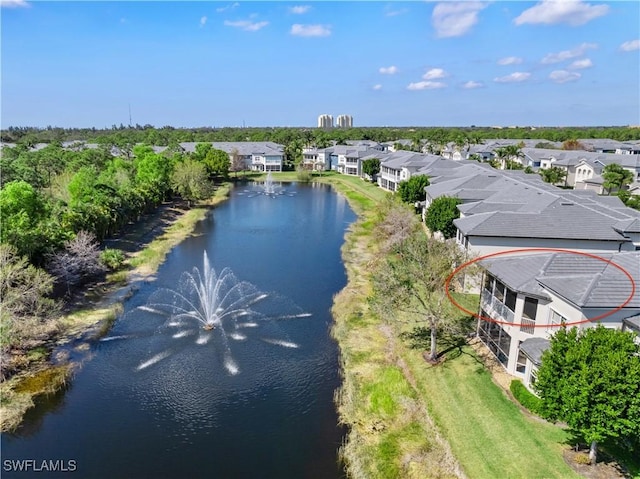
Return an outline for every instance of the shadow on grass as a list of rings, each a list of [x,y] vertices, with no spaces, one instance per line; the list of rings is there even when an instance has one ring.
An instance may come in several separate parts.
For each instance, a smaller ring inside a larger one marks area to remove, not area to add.
[[[629,437],[625,439],[621,438],[616,441],[610,440],[598,444],[597,465],[594,467],[588,464],[580,465],[579,473],[588,478],[595,477],[603,477],[607,472],[611,478],[640,478],[640,438]],[[581,434],[569,428],[567,440],[564,443],[572,449],[574,455],[581,454],[585,457],[589,454],[589,444]],[[575,464],[571,464],[574,469],[576,468]]]
[[[435,364],[441,364],[449,360],[455,359],[463,355],[467,355],[480,365],[484,366],[483,362],[474,354],[464,350],[465,347],[474,334],[469,326],[472,323],[466,322],[459,329],[452,331],[439,332],[437,337],[438,345],[438,360]],[[417,326],[412,331],[400,333],[400,338],[407,343],[411,349],[428,350],[431,345],[431,328],[424,326]]]

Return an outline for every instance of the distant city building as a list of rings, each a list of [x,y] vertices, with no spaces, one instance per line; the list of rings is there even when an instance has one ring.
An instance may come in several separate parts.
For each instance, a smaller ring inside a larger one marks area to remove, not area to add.
[[[353,126],[353,120],[352,116],[348,115],[339,115],[336,121],[337,127],[342,128],[352,128]]]
[[[333,128],[333,115],[323,114],[318,117],[318,128]]]

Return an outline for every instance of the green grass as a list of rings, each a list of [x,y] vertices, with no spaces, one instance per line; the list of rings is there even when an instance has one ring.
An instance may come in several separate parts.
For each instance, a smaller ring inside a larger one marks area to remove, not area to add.
[[[398,413],[400,406],[400,402],[402,398],[410,398],[414,396],[413,391],[407,382],[401,371],[395,367],[385,367],[377,374],[376,381],[367,384],[363,389],[363,393],[368,399],[370,413],[382,416],[391,416]]]
[[[427,366],[419,354],[412,353],[409,364],[418,381],[421,397],[426,401],[428,408],[450,444],[454,454],[470,478],[495,478],[500,477],[533,479],[538,478],[566,478],[579,477],[564,463],[562,451],[570,434],[555,425],[526,417],[519,409],[491,379],[490,375],[470,348],[463,348],[463,354],[438,366]]]

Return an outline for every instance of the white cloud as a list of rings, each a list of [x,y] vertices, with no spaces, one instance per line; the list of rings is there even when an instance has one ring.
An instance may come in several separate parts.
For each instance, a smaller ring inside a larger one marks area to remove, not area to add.
[[[382,85],[381,84],[377,84],[372,87],[373,90],[380,90],[382,89]]]
[[[25,0],[0,0],[0,7],[13,8],[30,7],[30,4]]]
[[[549,78],[556,83],[564,83],[573,81],[577,81],[581,76],[581,74],[577,72],[571,72],[564,70],[557,70],[549,73]]]
[[[577,60],[571,63],[567,68],[571,70],[584,69],[592,67],[593,65],[592,61],[588,58],[584,58],[586,59]]]
[[[527,72],[515,72],[506,76],[498,77],[494,78],[494,81],[500,83],[509,83],[522,82],[527,80],[532,75]]]
[[[299,6],[294,6],[289,9],[290,12],[294,14],[303,14],[307,12],[311,9],[311,5],[301,5]]]
[[[207,17],[206,16],[202,16],[200,20],[200,27],[202,27],[206,24],[207,20]]]
[[[223,7],[216,8],[216,12],[220,13],[237,8],[239,5],[238,1]]]
[[[467,89],[473,89],[480,88],[484,87],[484,84],[480,82],[472,81],[468,81],[462,85],[462,88]]]
[[[395,66],[391,66],[387,67],[383,67],[379,68],[379,73],[383,74],[387,74],[392,75],[398,72],[398,68]]]
[[[625,51],[632,51],[639,50],[640,48],[640,40],[636,39],[638,40],[633,40],[625,42],[624,43],[620,45],[620,50]]]
[[[442,82],[425,81],[410,83],[407,87],[408,90],[418,90],[433,89],[437,89],[446,87],[446,84]]]
[[[331,26],[325,25],[318,25],[320,24],[312,25],[294,24],[291,28],[290,33],[291,35],[307,37],[322,37],[331,35]]]
[[[572,26],[582,25],[596,18],[607,14],[609,10],[609,5],[592,5],[580,0],[543,0],[536,5],[522,12],[514,21],[515,25],[532,24],[551,24],[566,23]]]
[[[238,21],[225,21],[223,25],[232,27],[239,28],[245,31],[257,31],[261,29],[270,23],[266,21],[257,22],[253,22],[248,20],[240,20]]]
[[[432,24],[436,31],[436,35],[441,38],[461,36],[468,32],[478,21],[478,15],[480,11],[486,8],[487,4],[483,2],[474,1],[452,2],[439,2],[434,8],[432,14]]]
[[[521,64],[523,60],[522,59],[518,57],[510,56],[511,57],[506,57],[499,60],[497,61],[498,65],[510,65]]]
[[[422,77],[425,80],[431,80],[444,78],[448,75],[447,74],[443,69],[439,68],[433,68],[426,72]]]
[[[406,13],[410,10],[406,8],[394,9],[395,5],[387,5],[385,8],[385,16],[389,17],[398,16]]]
[[[546,64],[550,64],[557,63],[581,56],[588,50],[597,48],[597,44],[587,43],[582,43],[581,45],[571,50],[567,50],[561,51],[557,53],[551,53],[547,55],[542,59],[541,63]]]

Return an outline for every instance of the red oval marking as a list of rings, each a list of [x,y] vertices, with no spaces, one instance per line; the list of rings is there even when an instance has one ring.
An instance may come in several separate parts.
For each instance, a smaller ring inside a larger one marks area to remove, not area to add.
[[[514,323],[507,321],[501,321],[486,317],[468,310],[456,302],[450,293],[449,286],[455,275],[464,269],[477,262],[492,257],[535,252],[557,252],[585,256],[607,263],[621,271],[629,281],[631,288],[631,292],[624,302],[618,306],[600,315],[590,319],[565,323],[564,326],[572,326],[590,322],[598,321],[615,313],[620,310],[632,300],[635,294],[636,288],[635,282],[631,274],[621,266],[610,260],[594,254],[557,248],[522,248],[520,249],[502,251],[481,256],[470,261],[464,263],[455,269],[447,278],[445,282],[445,292],[450,302],[456,307],[462,311],[479,319],[490,322],[518,327],[544,327],[548,328],[555,327],[560,327],[563,325],[537,324],[531,325],[520,323]]]

